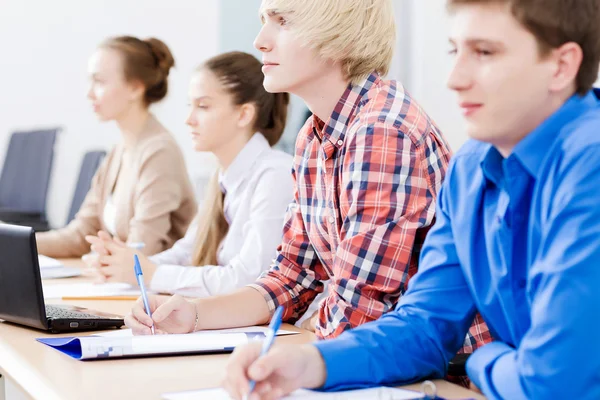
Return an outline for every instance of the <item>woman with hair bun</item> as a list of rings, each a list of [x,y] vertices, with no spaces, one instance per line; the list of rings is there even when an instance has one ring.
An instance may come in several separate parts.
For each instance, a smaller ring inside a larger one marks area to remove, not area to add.
[[[47,232],[37,233],[38,253],[53,257],[79,257],[91,249],[85,239],[85,235],[94,235],[101,231],[106,231],[118,241],[129,243],[144,243],[143,253],[149,255],[157,253],[169,248],[184,235],[196,211],[195,197],[181,151],[170,132],[150,112],[149,107],[167,96],[169,71],[176,64],[169,48],[160,40],[153,38],[143,40],[130,36],[111,37],[101,43],[89,61],[90,86],[88,96],[94,111],[101,121],[115,121],[121,133],[121,140],[109,153],[94,176],[91,187],[76,217],[64,228]]]

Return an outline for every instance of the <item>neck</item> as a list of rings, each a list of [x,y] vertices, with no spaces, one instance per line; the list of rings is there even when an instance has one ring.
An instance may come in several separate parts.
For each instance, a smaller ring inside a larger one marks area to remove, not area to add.
[[[322,121],[327,122],[331,116],[337,104],[347,88],[350,81],[344,78],[340,69],[336,68],[329,73],[323,75],[318,79],[312,81],[304,86],[300,89],[294,91],[295,94],[302,98],[310,110]]]
[[[132,147],[143,133],[143,129],[146,124],[149,117],[149,113],[148,109],[141,106],[133,107],[121,117],[116,120],[118,126],[121,132],[126,147],[128,148]]]
[[[530,134],[561,108],[576,92],[573,90],[550,97],[546,104],[537,108],[535,113],[531,112],[529,120],[525,121],[521,125],[523,129],[522,134],[513,136],[507,134],[503,140],[496,143],[492,143],[503,157],[506,158],[511,154],[516,146],[526,137]]]
[[[253,136],[254,132],[241,132],[235,135],[231,140],[224,144],[218,149],[212,152],[217,158],[222,172],[225,172],[231,165],[235,159],[242,150]]]

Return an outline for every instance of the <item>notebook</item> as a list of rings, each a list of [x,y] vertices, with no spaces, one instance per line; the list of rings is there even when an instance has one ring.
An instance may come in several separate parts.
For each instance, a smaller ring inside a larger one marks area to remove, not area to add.
[[[282,399],[315,400],[410,400],[423,399],[423,394],[419,392],[401,389],[381,387],[364,389],[336,392],[320,392],[308,390],[298,390]],[[162,398],[166,400],[199,400],[203,399],[220,400],[231,400],[232,398],[221,388],[162,394]]]
[[[91,283],[80,283],[76,284],[61,284],[43,285],[44,299],[59,299],[63,297],[95,297],[118,296],[132,295],[133,296],[139,296],[140,292],[138,288],[126,283],[103,283],[99,284]]]
[[[54,338],[39,338],[36,340],[78,360],[87,360],[117,358],[124,358],[193,354],[225,353],[230,352],[236,347],[254,340],[263,340],[266,336],[267,328],[261,327],[249,327],[228,330],[204,331],[188,334],[157,335],[143,336],[133,336],[130,330],[115,331],[108,334],[101,334],[85,336]],[[277,335],[296,334],[297,332],[279,330]]]
[[[40,270],[40,274],[42,279],[51,279],[66,278],[80,276],[82,273],[80,269],[78,268],[64,266],[60,261],[43,255],[38,255],[38,261]]]

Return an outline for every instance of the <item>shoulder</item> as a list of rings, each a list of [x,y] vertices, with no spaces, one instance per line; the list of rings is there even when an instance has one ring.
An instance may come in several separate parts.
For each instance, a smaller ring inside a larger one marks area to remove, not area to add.
[[[419,146],[432,133],[439,134],[439,130],[433,121],[414,98],[409,94],[400,82],[393,80],[378,80],[364,96],[358,107],[356,115],[349,128],[349,134],[355,134],[360,132],[371,131],[378,133],[393,134],[399,138],[410,140],[415,146]]]

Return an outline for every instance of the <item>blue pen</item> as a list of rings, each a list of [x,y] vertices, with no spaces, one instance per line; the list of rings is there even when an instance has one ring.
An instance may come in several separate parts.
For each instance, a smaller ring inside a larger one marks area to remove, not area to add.
[[[142,270],[140,265],[138,256],[134,254],[134,269],[137,281],[140,288],[141,294],[145,308],[146,312],[148,316],[152,317],[151,310],[149,304],[147,295],[144,283]],[[151,331],[154,336],[155,333],[155,328],[153,323]]]
[[[282,322],[282,317],[284,310],[284,306],[279,306],[276,310],[273,316],[269,325],[269,330],[264,341],[263,342],[260,357],[263,357],[269,350],[274,342],[276,334],[280,327]],[[251,394],[255,387],[256,383],[255,381],[251,380],[249,384],[249,390],[248,394],[244,398],[246,399]]]

